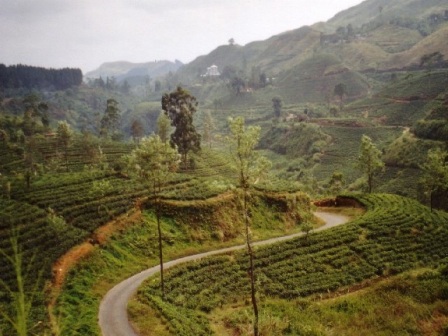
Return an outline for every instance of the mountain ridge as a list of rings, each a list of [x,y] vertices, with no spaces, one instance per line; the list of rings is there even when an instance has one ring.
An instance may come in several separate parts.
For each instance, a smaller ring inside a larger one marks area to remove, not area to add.
[[[132,77],[142,77],[147,76],[154,78],[168,74],[170,72],[176,72],[179,68],[183,66],[183,63],[177,60],[173,62],[166,60],[157,60],[149,62],[140,62],[136,63],[127,61],[118,61],[106,62],[102,64],[96,69],[85,74],[85,78],[116,77],[116,79],[120,81]]]

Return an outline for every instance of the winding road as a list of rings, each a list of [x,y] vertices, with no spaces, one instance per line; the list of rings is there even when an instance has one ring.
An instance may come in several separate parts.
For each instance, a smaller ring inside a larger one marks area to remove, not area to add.
[[[99,315],[99,323],[103,336],[138,336],[130,325],[127,314],[127,303],[140,286],[144,280],[160,271],[159,264],[141,272],[125,280],[114,287],[107,293],[100,304]],[[197,260],[209,256],[237,250],[245,248],[245,244],[189,256],[164,263],[164,269],[167,269],[175,265],[190,261]],[[349,218],[342,215],[326,212],[315,212],[314,214],[325,222],[326,224],[312,231],[316,232],[349,222]],[[254,246],[266,245],[294,238],[305,234],[301,232],[287,236],[279,237],[253,243]]]

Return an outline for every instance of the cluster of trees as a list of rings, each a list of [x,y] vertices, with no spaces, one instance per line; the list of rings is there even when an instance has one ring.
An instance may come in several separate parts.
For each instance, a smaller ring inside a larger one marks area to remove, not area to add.
[[[434,140],[444,141],[448,143],[448,120],[420,120],[413,126],[412,130],[415,135],[420,138]]]
[[[257,66],[252,67],[249,74],[248,74],[234,66],[225,66],[222,71],[220,78],[228,83],[229,89],[233,91],[237,95],[242,93],[246,89],[250,89],[255,90],[263,88],[267,86],[270,82],[270,78],[268,78],[265,72],[263,72],[261,68]]]
[[[157,222],[162,300],[165,298],[162,233],[160,225],[161,210],[161,194],[162,186],[168,182],[171,174],[177,169],[179,153],[185,163],[188,150],[199,150],[200,138],[191,125],[193,114],[196,110],[197,100],[185,90],[179,87],[175,91],[164,95],[162,99],[162,107],[166,115],[170,118],[172,125],[176,127],[176,131],[171,135],[170,146],[162,128],[158,130],[160,135],[152,135],[142,140],[138,148],[133,151],[128,159],[128,169],[132,176],[146,184],[150,192],[150,196],[154,206]],[[235,192],[239,202],[239,208],[244,224],[244,229],[249,260],[249,276],[251,291],[251,297],[254,314],[254,320],[253,324],[254,334],[258,336],[258,322],[259,316],[256,289],[256,278],[250,225],[251,221],[249,207],[250,191],[257,182],[270,169],[270,162],[255,151],[255,147],[260,139],[260,126],[245,127],[242,116],[235,119],[229,119],[230,134],[227,140],[231,146],[231,156],[236,165],[239,184],[239,190]]]
[[[6,116],[0,119],[0,142],[6,143],[10,142],[17,143],[24,143],[26,137],[29,137],[49,130],[50,119],[48,113],[49,107],[47,103],[41,100],[39,96],[35,94],[31,94],[26,96],[20,103],[18,107],[22,110],[22,117],[14,116],[16,117]]]
[[[0,64],[0,89],[18,89],[22,88],[33,89],[62,90],[77,86],[78,86],[82,83],[83,75],[81,70],[73,68],[55,69],[49,69],[24,65],[20,65],[5,66],[4,64]]]
[[[446,201],[446,194],[448,191],[448,152],[439,148],[435,148],[428,151],[425,162],[420,167],[422,172],[422,176],[419,181],[422,192],[432,211],[434,204],[440,207],[442,202]],[[385,165],[381,158],[381,152],[367,135],[363,135],[361,142],[357,164],[357,166],[363,174],[367,185],[367,189],[370,194],[373,190],[374,178],[385,169]],[[343,176],[338,173],[332,175],[332,181],[330,181],[330,185],[338,186],[338,190],[343,180]]]
[[[419,167],[423,170],[423,175],[420,181],[423,191],[429,202],[429,205],[432,210],[434,204],[441,202],[437,202],[436,198],[444,197],[446,202],[446,194],[448,191],[448,152],[444,151],[440,148],[436,148],[429,151],[425,162]]]

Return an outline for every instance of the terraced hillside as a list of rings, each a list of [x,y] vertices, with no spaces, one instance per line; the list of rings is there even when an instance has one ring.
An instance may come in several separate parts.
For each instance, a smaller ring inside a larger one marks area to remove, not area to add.
[[[256,266],[258,289],[262,301],[272,298],[293,300],[314,295],[325,295],[342,288],[356,284],[364,280],[395,274],[418,267],[435,267],[448,256],[446,241],[448,237],[448,215],[443,212],[430,212],[429,209],[410,199],[388,194],[373,194],[353,197],[366,207],[367,211],[361,218],[341,227],[267,247],[258,248],[256,252]],[[243,253],[235,253],[205,259],[173,268],[166,277],[166,302],[160,299],[158,279],[151,279],[139,291],[137,300],[149,306],[167,327],[167,334],[184,335],[210,335],[220,327],[219,335],[230,334],[243,325],[250,324],[250,318],[237,319],[233,320],[220,314],[221,310],[233,311],[232,316],[239,316],[250,301],[247,274],[247,255]],[[275,330],[280,334],[285,332],[293,334],[299,330]],[[296,321],[289,325],[299,327],[302,321]]]
[[[122,216],[126,217],[136,210],[137,200],[147,198],[147,192],[143,186],[134,182],[122,171],[112,168],[118,166],[123,168],[122,157],[134,146],[117,143],[102,144],[103,153],[108,159],[102,165],[94,164],[83,170],[84,164],[89,163],[84,155],[83,147],[77,143],[70,150],[69,161],[69,172],[42,172],[33,178],[30,188],[26,188],[22,175],[22,158],[8,166],[13,174],[3,177],[2,184],[6,186],[0,198],[0,249],[8,256],[15,255],[10,240],[13,231],[17,233],[18,243],[23,253],[23,264],[28,273],[26,284],[26,288],[31,288],[40,274],[39,288],[43,288],[45,282],[51,280],[52,274],[51,265],[62,255],[75,245],[88,239],[94,244],[98,243],[94,232],[103,225]],[[196,169],[175,174],[172,180],[163,188],[163,197],[173,200],[193,200],[204,199],[218,195],[227,191],[233,183],[232,170],[224,156],[218,152],[204,150],[200,155],[195,156]],[[14,284],[16,280],[16,270],[11,262],[2,262],[0,268],[0,279],[7,284]],[[44,308],[44,291],[37,295],[33,308],[33,314],[40,320],[45,321]],[[43,140],[38,146],[50,157],[54,156],[57,149],[52,141]],[[0,294],[3,309],[10,299],[9,294],[1,287]],[[2,152],[5,158],[10,152],[5,150]]]

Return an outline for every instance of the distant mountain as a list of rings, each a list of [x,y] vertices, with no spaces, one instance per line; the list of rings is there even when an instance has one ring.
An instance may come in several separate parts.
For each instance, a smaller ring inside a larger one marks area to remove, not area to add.
[[[192,83],[212,65],[217,65],[222,73],[226,67],[240,76],[250,78],[255,72],[264,73],[269,77],[274,77],[283,79],[295,73],[299,76],[299,72],[292,70],[302,67],[304,63],[319,55],[333,55],[342,63],[341,68],[345,67],[351,71],[369,71],[395,69],[418,65],[422,56],[439,51],[448,60],[448,2],[440,0],[366,0],[360,4],[339,13],[327,22],[303,27],[276,35],[266,40],[249,43],[245,46],[233,45],[220,46],[208,54],[198,57],[177,72],[182,83]],[[338,81],[337,75],[333,80]]]
[[[183,66],[183,63],[177,60],[174,62],[164,60],[158,61],[142,63],[135,63],[124,61],[111,62],[103,63],[98,69],[86,73],[85,78],[97,78],[102,77],[103,79],[107,77],[115,77],[118,82],[125,80],[134,80],[137,78],[149,77],[154,78],[166,75],[170,72],[176,72],[179,68]]]

